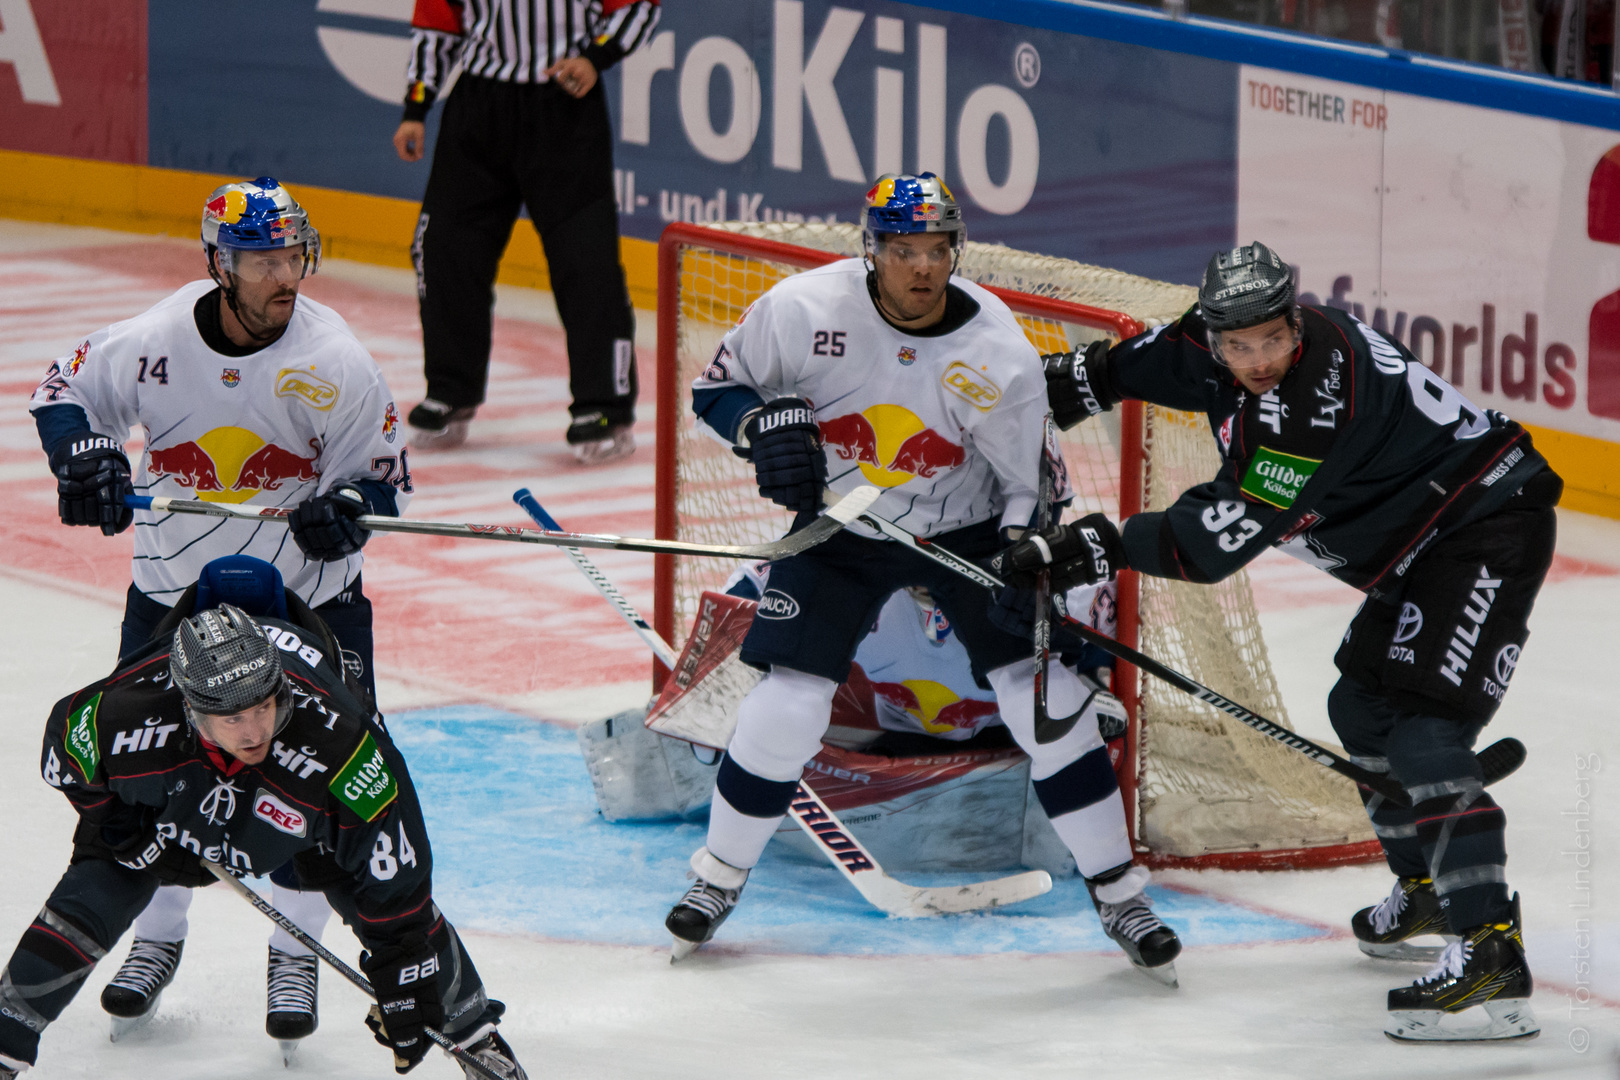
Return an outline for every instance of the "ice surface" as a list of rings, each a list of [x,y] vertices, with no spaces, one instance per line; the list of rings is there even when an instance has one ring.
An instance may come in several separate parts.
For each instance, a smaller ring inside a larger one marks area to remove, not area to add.
[[[1423,970],[1362,958],[1344,928],[1351,912],[1387,894],[1390,878],[1380,866],[1291,874],[1161,872],[1153,898],[1186,940],[1177,991],[1146,981],[1101,936],[1077,882],[1061,882],[1047,898],[990,915],[921,922],[888,920],[867,909],[833,870],[768,856],[717,943],[674,968],[660,926],[700,834],[691,824],[608,826],[597,817],[566,720],[615,713],[643,693],[646,665],[635,639],[591,596],[560,552],[517,558],[502,545],[410,545],[418,538],[390,538],[368,549],[366,580],[378,606],[382,705],[411,762],[431,820],[438,901],[459,925],[492,993],[509,1004],[505,1032],[534,1077],[1066,1077],[1498,1077],[1546,1073],[1611,1076],[1620,1027],[1620,720],[1613,689],[1620,625],[1620,523],[1562,514],[1559,562],[1532,619],[1534,634],[1489,740],[1515,734],[1529,746],[1529,762],[1494,792],[1509,814],[1510,881],[1522,891],[1543,1036],[1531,1043],[1481,1047],[1397,1047],[1382,1036],[1384,992]],[[0,492],[9,496],[0,570],[1,960],[38,909],[66,863],[73,813],[38,777],[39,734],[52,702],[109,669],[127,577],[128,540],[55,524],[53,488],[22,405],[49,358],[191,276],[171,243],[64,234],[56,248],[37,226],[9,250],[0,223],[0,360],[12,406],[0,416]],[[221,887],[197,893],[185,961],[152,1026],[114,1047],[96,997],[128,947],[120,943],[45,1038],[37,1078],[392,1077],[388,1057],[362,1026],[362,996],[329,971],[322,974],[321,1025],[288,1071],[263,1027],[266,920]],[[625,470],[574,471],[560,442],[560,369],[554,330],[506,319],[497,326],[499,412],[488,444],[417,465],[420,516],[490,520],[511,489],[542,477],[567,504],[550,506],[565,523],[623,533],[650,529],[650,456]],[[1331,739],[1321,701],[1334,678],[1330,655],[1359,597],[1268,555],[1255,569],[1262,615],[1283,691],[1304,733]],[[420,389],[410,283],[367,270],[326,294],[384,360],[405,409]],[[645,603],[650,562],[602,558],[636,602]],[[453,1078],[456,1067],[434,1054],[412,1076]],[[327,943],[353,960],[356,942],[335,925]],[[87,294],[95,274],[118,287]]]

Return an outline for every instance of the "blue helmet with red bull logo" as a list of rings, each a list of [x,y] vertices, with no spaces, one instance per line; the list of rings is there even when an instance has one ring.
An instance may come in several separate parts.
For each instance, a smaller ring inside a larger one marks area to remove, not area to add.
[[[234,270],[237,252],[274,250],[304,245],[303,276],[315,273],[320,263],[321,249],[319,233],[311,224],[307,213],[283,186],[272,177],[264,176],[252,181],[225,184],[212,192],[204,206],[201,227],[201,238],[211,275],[218,281],[219,275],[213,256],[218,249],[225,271]]]
[[[868,258],[873,257],[882,236],[895,234],[950,233],[952,252],[960,253],[965,237],[960,207],[942,179],[929,171],[918,175],[888,174],[880,177],[867,193],[861,220],[865,252]]]

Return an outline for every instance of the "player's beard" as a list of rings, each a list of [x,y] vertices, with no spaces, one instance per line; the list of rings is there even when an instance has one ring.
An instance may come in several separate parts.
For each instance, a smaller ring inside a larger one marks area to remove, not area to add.
[[[291,317],[298,292],[296,288],[283,286],[257,304],[251,304],[242,296],[240,288],[234,291],[231,308],[246,333],[256,341],[268,343],[279,337],[284,331]],[[289,297],[294,299],[294,305],[283,306],[274,304],[278,300]]]

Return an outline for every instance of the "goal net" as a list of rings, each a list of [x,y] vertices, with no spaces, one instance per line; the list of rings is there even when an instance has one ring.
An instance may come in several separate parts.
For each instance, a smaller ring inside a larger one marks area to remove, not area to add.
[[[1352,784],[1202,702],[1120,664],[1114,684],[1133,718],[1127,746],[1134,765],[1121,776],[1133,836],[1151,863],[1238,867],[1317,866],[1378,858],[1378,849]],[[787,530],[792,516],[758,497],[750,466],[694,427],[688,387],[712,358],[722,337],[752,301],[790,274],[860,253],[861,235],[854,224],[724,223],[713,227],[673,224],[663,233],[659,254],[657,535],[706,543],[752,543],[775,539]],[[1285,727],[1290,725],[1268,657],[1245,572],[1214,586],[1196,586],[1126,573],[1120,580],[1119,637],[1159,660]],[[961,260],[961,275],[999,291],[1040,353],[1072,349],[1100,338],[1116,339],[1177,318],[1195,299],[1195,290],[1067,260],[969,241]],[[1115,517],[1168,506],[1181,491],[1214,475],[1219,462],[1205,417],[1129,402],[1062,435],[1062,447],[1076,499],[1071,516],[1100,511]],[[656,627],[677,646],[690,630],[701,592],[720,587],[733,568],[725,561],[658,556],[655,570]]]

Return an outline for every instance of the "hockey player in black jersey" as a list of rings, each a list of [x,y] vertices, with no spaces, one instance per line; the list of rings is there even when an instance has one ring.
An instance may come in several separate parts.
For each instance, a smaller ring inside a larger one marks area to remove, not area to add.
[[[36,1061],[42,1034],[69,1004],[94,966],[133,922],[161,882],[196,887],[215,883],[203,858],[241,875],[262,875],[290,862],[302,887],[320,889],[367,949],[360,962],[378,998],[366,1022],[402,1074],[417,1065],[431,1045],[423,1028],[439,1029],[500,1076],[521,1080],[526,1076],[496,1028],[505,1006],[490,999],[458,935],[432,902],[430,849],[423,817],[402,756],[335,667],[330,635],[280,619],[257,620],[226,603],[181,621],[170,642],[156,641],[113,674],[58,702],[47,723],[42,756],[43,778],[67,797],[79,814],[69,866],[0,973],[0,1080],[9,1080]]]
[[[1175,322],[1116,345],[1045,358],[1059,421],[1067,427],[1128,397],[1207,415],[1223,459],[1216,477],[1185,491],[1168,510],[1134,515],[1119,528],[1098,514],[1017,543],[997,558],[1013,585],[1052,564],[1054,589],[1112,577],[1119,569],[1207,584],[1232,574],[1268,547],[1276,547],[1367,593],[1334,660],[1342,676],[1328,697],[1329,719],[1355,763],[1401,781],[1413,805],[1401,808],[1365,790],[1362,798],[1398,883],[1389,899],[1352,919],[1356,936],[1375,956],[1410,937],[1443,929],[1455,937],[1429,975],[1390,993],[1388,1035],[1399,1040],[1512,1039],[1536,1034],[1517,901],[1505,884],[1505,815],[1484,788],[1472,745],[1503,699],[1528,634],[1526,620],[1551,561],[1561,483],[1518,422],[1477,407],[1391,338],[1336,309],[1297,304],[1290,269],[1265,245],[1256,243],[1212,257],[1195,306]],[[1477,1003],[1486,1006],[1489,1022],[1469,1029],[1440,1021]]]

